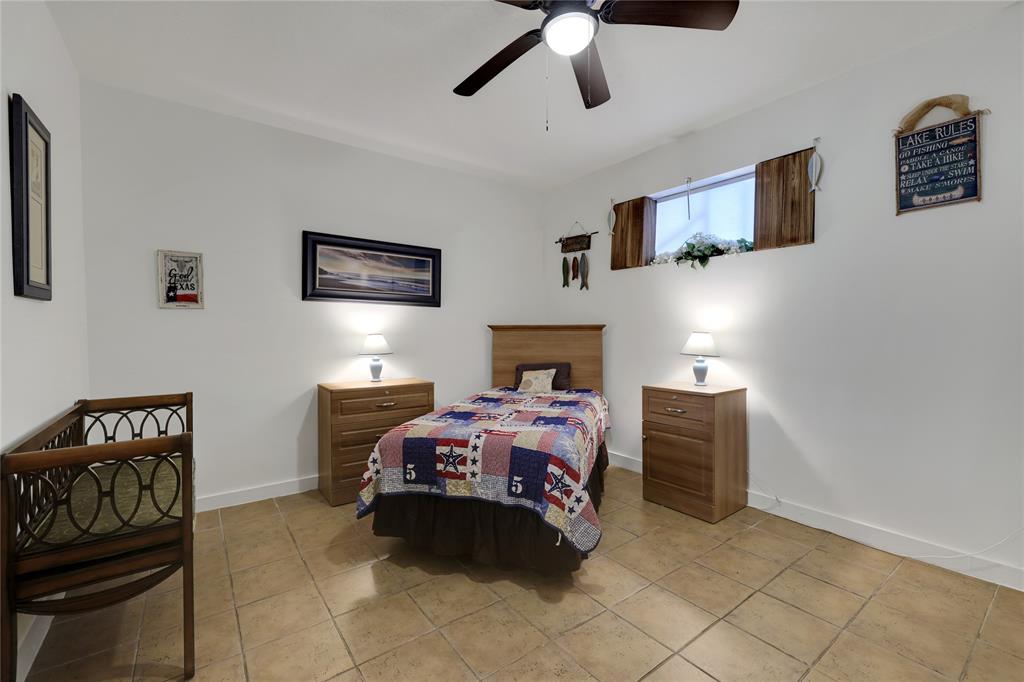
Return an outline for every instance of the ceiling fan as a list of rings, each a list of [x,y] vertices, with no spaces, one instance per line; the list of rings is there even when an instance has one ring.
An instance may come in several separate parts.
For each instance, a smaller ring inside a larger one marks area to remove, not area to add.
[[[535,46],[544,41],[556,54],[569,56],[585,106],[588,110],[609,101],[610,94],[594,38],[601,22],[608,24],[627,24],[722,30],[729,26],[739,7],[739,0],[496,0],[526,10],[539,10],[546,15],[540,28],[529,31],[513,41],[482,65],[454,89],[454,94],[472,96],[501,72]]]

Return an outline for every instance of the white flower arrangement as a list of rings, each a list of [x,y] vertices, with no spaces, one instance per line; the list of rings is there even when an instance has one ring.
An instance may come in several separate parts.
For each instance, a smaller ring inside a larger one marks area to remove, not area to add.
[[[684,261],[688,261],[694,270],[698,262],[705,269],[711,257],[729,255],[753,251],[753,243],[743,238],[735,240],[722,239],[715,235],[702,233],[696,233],[687,239],[683,246],[673,252],[663,252],[655,257],[650,264],[661,264],[675,261],[677,265]]]

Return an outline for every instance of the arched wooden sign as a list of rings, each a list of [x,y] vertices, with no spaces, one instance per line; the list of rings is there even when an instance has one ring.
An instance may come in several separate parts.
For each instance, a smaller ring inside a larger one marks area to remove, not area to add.
[[[930,99],[918,105],[902,119],[899,127],[895,132],[896,214],[949,204],[981,200],[980,139],[980,119],[983,111],[971,111],[968,96],[955,94]],[[917,124],[931,111],[939,107],[950,109],[958,118],[918,129]]]

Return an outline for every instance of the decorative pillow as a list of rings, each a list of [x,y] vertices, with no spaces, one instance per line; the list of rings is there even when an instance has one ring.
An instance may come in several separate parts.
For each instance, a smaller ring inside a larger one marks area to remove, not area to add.
[[[521,383],[525,371],[534,370],[553,369],[556,371],[552,384],[552,390],[569,390],[571,387],[570,377],[571,371],[571,364],[567,362],[545,362],[541,363],[529,363],[517,364],[516,369],[515,386]]]
[[[525,371],[522,376],[522,380],[517,387],[519,391],[535,393],[548,392],[552,390],[552,382],[556,372],[555,368],[554,369],[540,370]]]

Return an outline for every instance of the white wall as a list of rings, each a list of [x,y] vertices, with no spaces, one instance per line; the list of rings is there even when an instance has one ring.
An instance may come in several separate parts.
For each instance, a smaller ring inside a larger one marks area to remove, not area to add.
[[[783,499],[781,512],[903,552],[934,554],[936,549],[978,550],[1005,537],[1022,522],[1022,203],[1022,120],[1021,4],[983,27],[964,27],[956,37],[929,43],[686,137],[552,191],[545,201],[545,285],[552,321],[607,322],[605,386],[612,408],[611,451],[640,459],[641,383],[691,379],[690,360],[677,353],[691,329],[712,329],[724,357],[710,361],[712,382],[748,385],[751,487],[756,504]],[[580,217],[589,229],[603,228],[611,196],[618,201],[680,185],[686,176],[707,177],[805,147],[818,135],[826,169],[816,204],[816,244],[718,259],[701,273],[669,265],[610,272],[608,237],[595,237],[589,293],[559,287],[561,255],[547,244]],[[894,217],[892,132],[905,112],[926,98],[949,93],[967,93],[973,105],[993,110],[983,121],[983,201]],[[1022,582],[1024,547],[1019,537],[984,556],[1010,569],[975,560],[946,563],[997,580]]]
[[[41,3],[2,2],[0,8],[2,30],[1,79],[4,96],[0,129],[0,245],[0,449],[6,448],[88,393],[89,383],[86,325],[86,294],[83,239],[79,76],[47,7]],[[47,302],[13,296],[8,115],[8,97],[15,92],[21,94],[51,132],[51,183],[53,299]],[[19,670],[22,678],[34,658],[51,618],[19,617]]]
[[[416,376],[435,380],[438,404],[455,400],[489,384],[489,322],[529,322],[537,319],[541,251],[538,196],[447,170],[442,170],[86,82],[83,86],[83,114],[92,390],[96,397],[193,390],[200,506],[228,504],[312,486],[317,469],[315,383],[368,377],[367,358],[355,357],[366,332],[383,331],[396,353],[385,358],[385,377]],[[442,305],[441,309],[300,300],[302,229],[442,248]],[[157,308],[154,251],[163,248],[204,253],[206,309],[168,310]],[[223,495],[234,489],[251,489],[237,495]]]
[[[2,87],[5,95],[2,110],[3,133],[0,137],[2,188],[0,195],[0,243],[3,253],[0,259],[0,326],[2,337],[0,405],[0,444],[9,445],[88,392],[88,378],[82,200],[81,136],[78,75],[47,7],[41,3],[3,2],[0,6],[2,29]],[[13,295],[8,114],[7,98],[14,93],[20,93],[51,132],[51,183],[53,300],[45,302]]]

